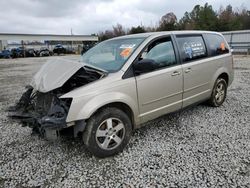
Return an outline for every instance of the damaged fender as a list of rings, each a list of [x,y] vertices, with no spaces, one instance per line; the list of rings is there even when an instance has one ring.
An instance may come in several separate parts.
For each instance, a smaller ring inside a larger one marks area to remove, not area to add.
[[[82,98],[73,98],[72,104],[67,117],[66,122],[70,122],[74,120],[88,119],[90,116],[100,108],[108,104],[115,102],[120,102],[126,104],[130,107],[133,112],[138,112],[138,108],[134,99],[129,96],[119,92],[114,92],[110,93],[107,93],[99,95],[86,101],[82,100]],[[61,97],[71,97],[71,95],[69,94],[65,94],[67,95]],[[138,114],[134,114],[135,120],[136,122],[136,115]],[[84,98],[88,99],[87,98],[86,95]],[[109,97],[112,96],[112,98]]]

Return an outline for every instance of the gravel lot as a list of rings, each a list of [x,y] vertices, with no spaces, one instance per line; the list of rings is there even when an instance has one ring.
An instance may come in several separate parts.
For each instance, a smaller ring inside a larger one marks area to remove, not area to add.
[[[48,58],[33,58],[6,60],[0,60],[0,187],[127,187],[236,187],[250,187],[250,57],[244,57],[236,56],[235,61],[235,80],[229,89],[227,98],[223,106],[216,108],[201,105],[173,114],[162,117],[149,123],[144,127],[134,132],[130,143],[123,152],[116,156],[104,159],[98,159],[90,155],[86,150],[80,138],[74,139],[66,135],[56,142],[49,142],[31,134],[31,129],[6,119],[6,108],[17,100],[24,89],[23,87],[30,82],[32,76]],[[78,59],[77,55],[64,57]]]

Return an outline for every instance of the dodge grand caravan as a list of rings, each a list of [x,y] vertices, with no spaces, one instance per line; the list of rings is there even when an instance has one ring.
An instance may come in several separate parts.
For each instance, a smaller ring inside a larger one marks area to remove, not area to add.
[[[222,35],[216,32],[198,31],[175,31],[171,32],[164,32],[148,33],[124,36],[108,40],[100,43],[82,55],[81,61],[72,61],[61,59],[54,60],[44,65],[34,77],[32,83],[28,86],[17,104],[9,109],[10,117],[21,119],[22,124],[32,127],[34,131],[50,139],[56,138],[60,130],[73,126],[74,137],[82,133],[83,140],[89,151],[96,156],[103,157],[113,155],[121,151],[129,141],[132,130],[140,127],[143,123],[168,113],[182,109],[190,105],[205,101],[208,101],[211,106],[216,107],[221,106],[226,97],[228,86],[233,82],[233,61],[231,52],[227,43]]]

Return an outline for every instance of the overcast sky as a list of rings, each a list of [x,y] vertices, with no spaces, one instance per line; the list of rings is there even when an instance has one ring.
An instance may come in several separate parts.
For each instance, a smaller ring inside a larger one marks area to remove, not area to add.
[[[250,0],[168,0],[0,0],[0,33],[26,33],[69,34],[72,27],[73,34],[90,34],[112,28],[112,25],[119,23],[128,28],[132,26],[137,26],[142,24],[146,26],[153,26],[160,20],[161,16],[169,12],[174,12],[179,20],[182,17],[185,11],[190,12],[196,4],[204,5],[207,2],[212,5],[214,9],[218,10],[221,5],[225,7],[226,5],[231,4],[234,8],[244,6],[248,9],[250,9]]]

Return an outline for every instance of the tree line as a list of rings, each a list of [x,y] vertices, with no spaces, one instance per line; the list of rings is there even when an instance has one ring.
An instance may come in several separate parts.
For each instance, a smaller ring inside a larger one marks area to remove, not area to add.
[[[147,27],[140,25],[126,29],[122,25],[118,23],[112,30],[107,30],[103,31],[98,34],[100,41],[102,41],[111,38],[128,34],[134,34],[139,33],[160,31],[181,30],[206,30],[217,31],[221,32],[222,31],[226,31],[241,30],[250,29],[250,10],[244,7],[233,9],[232,5],[228,5],[224,8],[222,5],[218,11],[214,10],[212,6],[207,3],[203,6],[199,5],[194,6],[193,10],[190,12],[185,12],[183,17],[178,21],[176,15],[172,12],[167,13],[161,17],[161,18],[155,27]]]

